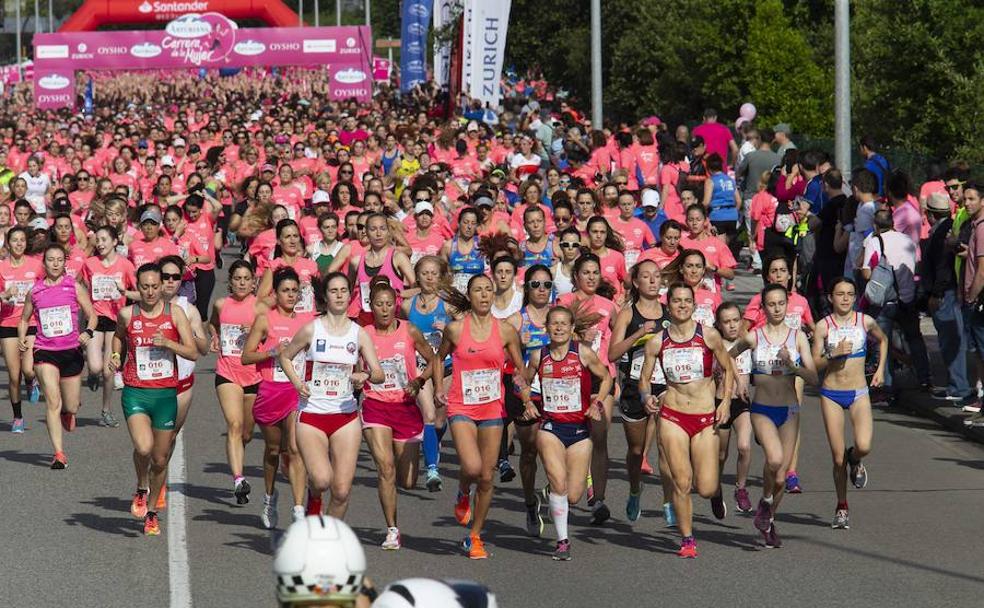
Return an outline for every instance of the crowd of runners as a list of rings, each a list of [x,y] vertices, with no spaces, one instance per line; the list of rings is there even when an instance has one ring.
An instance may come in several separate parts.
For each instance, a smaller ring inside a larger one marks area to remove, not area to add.
[[[536,80],[518,83],[500,114],[465,103],[445,119],[446,99],[426,90],[402,99],[383,93],[371,104],[327,102],[309,79],[280,76],[282,87],[255,86],[255,73],[228,78],[127,76],[102,87],[111,100],[90,116],[40,113],[14,99],[0,111],[0,340],[9,381],[13,433],[25,432],[22,399],[44,400],[55,469],[68,468],[83,388],[101,395],[100,425],[116,428],[121,411],[133,443],[134,485],[131,512],[149,536],[161,533],[169,457],[198,392],[215,390],[224,417],[230,486],[239,505],[256,504],[258,526],[278,527],[278,483],[290,493],[293,522],[320,513],[344,519],[363,441],[375,462],[385,550],[400,550],[403,534],[426,535],[427,522],[399,520],[398,488],[447,494],[446,507],[466,531],[462,549],[472,559],[488,558],[483,536],[497,482],[522,484],[528,535],[544,535],[545,513],[554,526],[555,560],[571,560],[570,507],[586,499],[592,525],[604,525],[617,507],[631,523],[640,519],[646,477],[658,478],[664,523],[680,531],[680,557],[696,558],[693,492],[722,520],[730,508],[745,515],[768,548],[782,545],[774,520],[786,494],[800,492],[797,464],[804,391],[818,391],[836,491],[832,528],[850,527],[847,487],[865,488],[873,432],[871,392],[890,396],[892,359],[911,357],[924,389],[932,390],[918,328],[920,289],[936,321],[939,310],[961,319],[959,354],[948,353],[949,383],[937,395],[979,412],[973,369],[956,372],[957,359],[984,346],[979,304],[984,281],[981,191],[956,164],[917,189],[863,138],[866,166],[843,176],[820,151],[795,149],[787,125],[722,124],[709,109],[698,127],[670,129],[656,116],[601,129]],[[609,505],[609,445],[613,419],[621,419],[630,497],[625,505]],[[732,280],[741,265],[760,273],[765,287],[746,306],[736,304]],[[258,426],[263,440],[263,480],[244,477],[246,448]],[[762,489],[755,497],[747,484],[752,450],[763,452]],[[202,384],[197,362],[216,356],[214,383]],[[451,451],[460,463],[452,480],[441,460]],[[124,101],[137,89],[156,91],[138,104]],[[735,487],[723,487],[722,472],[735,466]],[[933,258],[931,282],[915,261]],[[946,249],[931,247],[944,224]],[[536,487],[540,465],[549,483]]]

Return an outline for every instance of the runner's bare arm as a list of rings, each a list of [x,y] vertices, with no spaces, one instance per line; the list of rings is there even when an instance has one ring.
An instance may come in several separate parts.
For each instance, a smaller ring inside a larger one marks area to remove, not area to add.
[[[161,345],[185,359],[192,361],[196,361],[199,357],[199,353],[193,337],[189,321],[183,310],[179,307],[173,307],[171,310],[171,315],[179,335],[179,342],[164,339]]]
[[[358,337],[360,352],[362,358],[368,371],[368,381],[376,384],[381,383],[385,380],[385,374],[380,365],[374,344],[366,331],[360,328]]]
[[[266,339],[268,322],[265,313],[257,316],[255,321],[250,328],[243,350],[241,357],[241,361],[243,365],[254,365],[268,359],[277,359],[280,353],[283,349],[283,345],[261,352],[258,350],[261,343]]]

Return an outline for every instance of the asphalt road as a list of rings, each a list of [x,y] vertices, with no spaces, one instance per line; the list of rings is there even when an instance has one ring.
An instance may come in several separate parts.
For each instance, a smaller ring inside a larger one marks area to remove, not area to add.
[[[874,453],[866,462],[871,480],[866,490],[850,492],[852,529],[835,532],[828,527],[835,503],[828,451],[815,396],[803,406],[803,439],[800,472],[805,493],[786,498],[776,523],[785,545],[779,550],[764,549],[748,515],[714,520],[706,501],[696,500],[696,533],[701,557],[694,561],[675,558],[679,537],[663,525],[658,479],[647,478],[642,517],[632,525],[625,520],[624,438],[617,424],[611,433],[612,473],[608,501],[616,517],[604,527],[590,527],[584,503],[572,513],[573,562],[552,562],[553,530],[548,522],[543,540],[526,537],[519,479],[497,488],[485,538],[492,559],[472,563],[458,549],[464,533],[452,517],[454,459],[448,436],[444,451],[446,491],[432,495],[423,488],[399,494],[404,549],[393,553],[378,549],[386,530],[376,496],[374,467],[367,451],[362,451],[348,520],[364,543],[371,575],[380,583],[418,575],[475,579],[494,589],[503,607],[647,606],[672,601],[691,605],[878,606],[980,606],[984,587],[980,515],[984,497],[984,448],[938,428],[937,424],[883,409],[876,410]],[[247,450],[247,475],[255,487],[251,504],[236,506],[224,453],[224,426],[212,385],[214,358],[199,363],[195,400],[183,437],[184,457],[186,483],[171,487],[171,505],[180,493],[187,499],[183,518],[172,509],[162,516],[162,536],[144,538],[141,522],[129,517],[129,501],[134,488],[130,441],[125,430],[97,427],[98,405],[86,388],[78,429],[67,437],[68,470],[52,472],[42,406],[24,404],[29,432],[19,436],[8,433],[8,405],[0,406],[0,563],[4,564],[0,606],[147,607],[190,605],[180,593],[184,588],[195,607],[275,606],[270,559],[277,534],[260,527],[262,438],[258,434]],[[762,455],[754,451],[752,500],[757,500]],[[281,523],[290,520],[285,482],[280,503]],[[724,479],[729,506],[734,472],[732,459]],[[753,289],[747,279],[738,286]]]

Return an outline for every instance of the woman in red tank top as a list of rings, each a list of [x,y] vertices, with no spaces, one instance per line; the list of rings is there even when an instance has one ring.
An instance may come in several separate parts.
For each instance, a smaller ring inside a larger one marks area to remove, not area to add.
[[[314,313],[297,312],[295,307],[299,298],[301,281],[297,273],[291,266],[284,266],[272,273],[271,286],[275,303],[269,308],[264,307],[251,327],[241,357],[242,363],[256,366],[262,377],[253,407],[253,415],[261,430],[265,442],[263,463],[265,492],[261,521],[266,529],[276,528],[278,516],[275,485],[277,469],[282,457],[286,460],[293,501],[292,517],[294,521],[304,518],[305,469],[296,445],[295,430],[299,395],[280,367],[279,356],[292,337],[314,318]],[[295,359],[295,370],[299,361],[303,366],[303,356]],[[288,450],[283,453],[281,447],[285,442]]]
[[[455,507],[455,517],[462,526],[471,524],[471,531],[463,544],[471,559],[483,559],[488,557],[480,535],[491,504],[493,485],[492,474],[497,462],[505,412],[502,373],[507,354],[518,370],[524,367],[519,336],[509,323],[495,319],[490,313],[495,291],[492,280],[484,275],[475,275],[468,281],[467,296],[453,290],[447,303],[464,314],[463,318],[447,324],[436,360],[442,362],[447,355],[452,355],[452,381],[449,391],[445,393],[443,374],[433,376],[437,398],[446,402],[455,447],[460,459],[460,484]],[[535,407],[530,400],[529,385],[520,381],[524,401],[529,416],[535,416]],[[470,494],[473,483],[477,488],[474,509],[471,504]]]
[[[377,467],[379,497],[387,527],[386,537],[382,545],[385,550],[398,550],[403,542],[397,525],[397,486],[409,490],[415,486],[418,470],[419,446],[423,436],[423,418],[416,402],[416,395],[435,371],[433,350],[420,331],[409,322],[396,320],[397,300],[395,289],[379,279],[371,286],[371,302],[374,324],[365,329],[375,346],[380,365],[385,373],[385,380],[382,384],[367,383],[362,405],[361,416],[364,434]],[[426,362],[424,370],[418,375],[417,362],[418,356]],[[443,365],[437,367],[438,373],[443,374]]]
[[[662,337],[647,342],[639,383],[639,391],[648,413],[659,415],[657,431],[664,458],[673,482],[672,504],[683,540],[678,555],[684,558],[696,558],[697,554],[693,531],[692,487],[704,498],[720,497],[719,466],[719,443],[715,427],[728,421],[734,376],[734,366],[719,333],[711,326],[699,324],[694,318],[694,288],[678,281],[670,286],[667,293],[670,324],[662,333]],[[652,395],[651,377],[656,365],[662,365],[667,387],[660,395]],[[715,399],[716,388],[712,367],[714,359],[723,371],[723,395],[718,406]]]
[[[199,354],[188,319],[180,307],[162,301],[162,280],[160,266],[146,264],[137,273],[137,290],[141,294],[138,303],[119,312],[109,365],[114,372],[122,368],[125,383],[122,400],[123,408],[134,449],[137,489],[131,504],[131,514],[144,520],[144,533],[148,535],[161,534],[156,512],[148,510],[148,505],[157,505],[166,476],[175,433],[177,410],[177,369],[175,354],[189,360],[197,360]],[[125,343],[126,361],[120,364]]]
[[[542,398],[541,424],[537,436],[537,447],[549,481],[549,506],[551,517],[556,529],[558,541],[554,555],[554,560],[565,561],[570,560],[570,544],[567,532],[567,522],[570,504],[576,504],[585,490],[592,450],[590,425],[602,421],[604,405],[599,399],[591,400],[593,377],[599,381],[599,393],[606,394],[612,389],[612,380],[607,367],[594,351],[572,341],[575,323],[574,314],[567,308],[557,306],[547,314],[546,327],[550,341],[546,347],[531,353],[525,378],[532,383],[538,376]]]

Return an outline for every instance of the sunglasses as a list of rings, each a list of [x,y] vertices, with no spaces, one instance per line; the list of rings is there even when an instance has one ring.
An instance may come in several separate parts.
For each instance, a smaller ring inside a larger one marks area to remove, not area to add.
[[[91,177],[87,176],[79,176],[77,179],[80,181],[89,181]]]
[[[963,186],[966,182],[957,182],[959,183],[951,184],[947,184],[946,187],[949,190],[953,191],[958,189]]]
[[[551,290],[553,286],[553,281],[546,280],[548,281],[531,280],[528,284],[530,288],[536,290],[542,288],[547,290]]]
[[[362,230],[363,230],[366,228],[366,224],[362,223],[364,224],[356,224],[357,229]]]
[[[416,203],[427,202],[427,203],[431,202],[432,199],[430,198],[422,198],[420,199],[416,199],[415,201]]]
[[[353,171],[351,170],[341,170],[343,171],[339,171],[339,173],[345,175],[349,175],[353,174]]]
[[[563,249],[571,249],[579,247],[579,243],[571,242],[562,242],[558,245]]]
[[[180,273],[174,273],[176,274],[162,272],[161,274],[162,280],[179,281],[181,280],[182,276]]]

